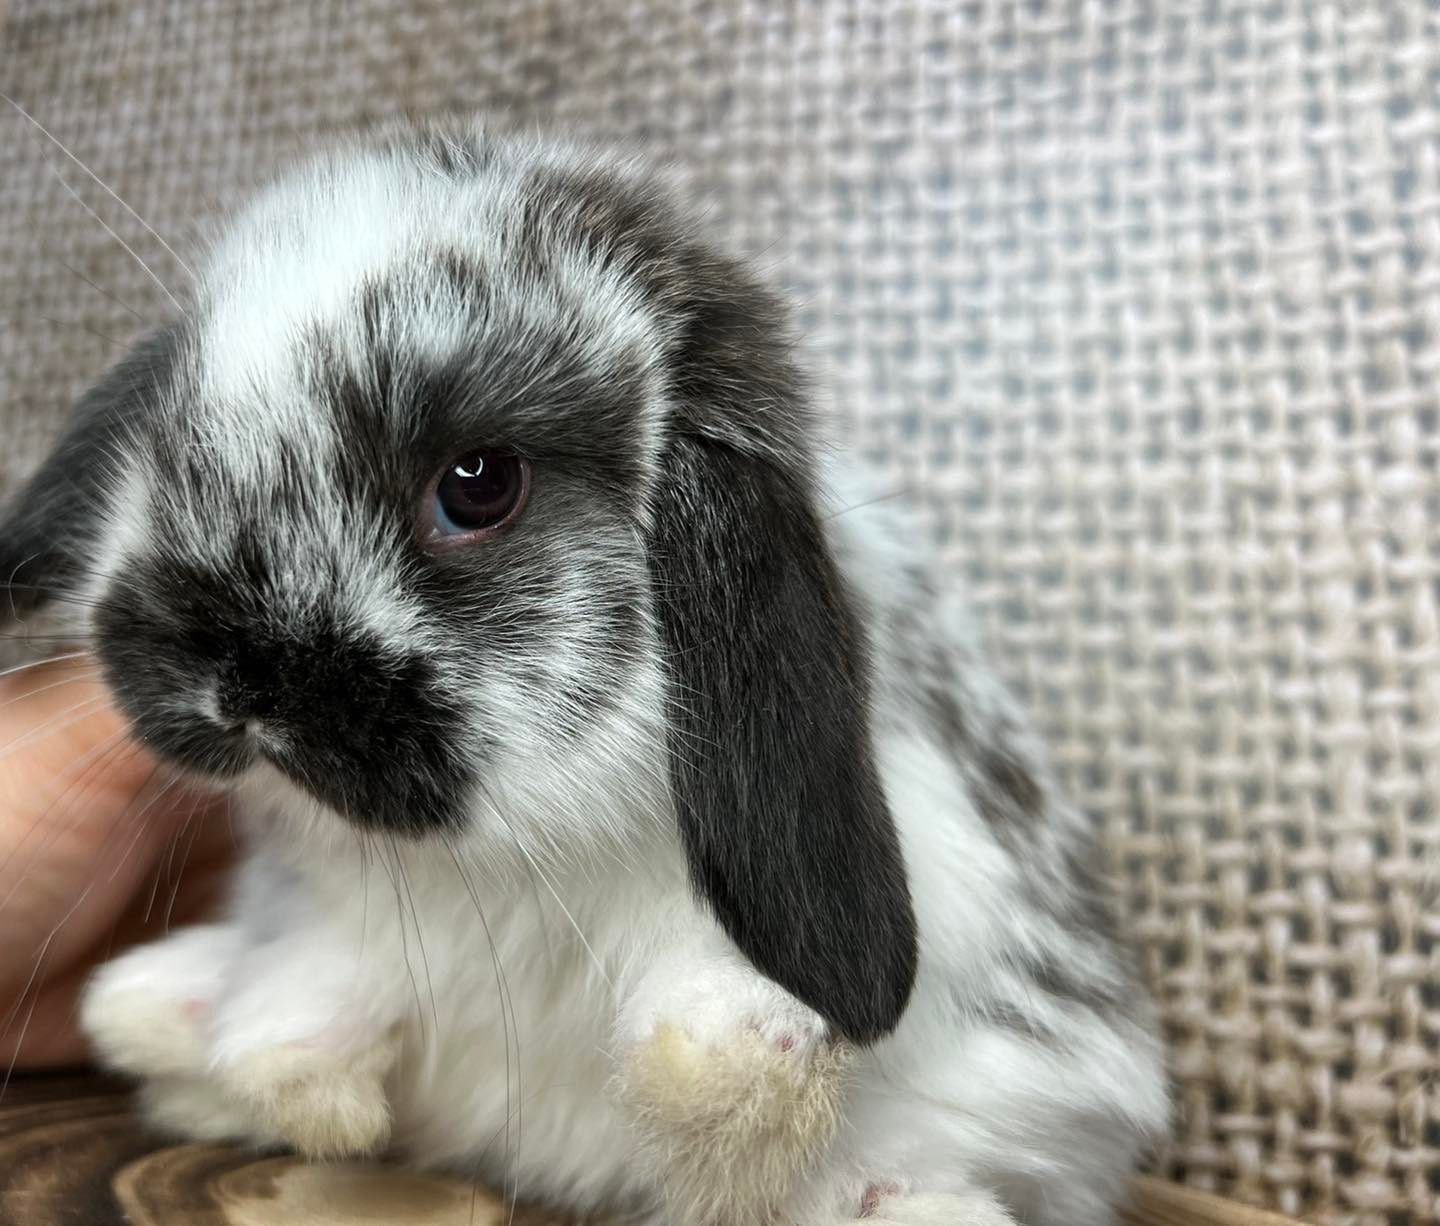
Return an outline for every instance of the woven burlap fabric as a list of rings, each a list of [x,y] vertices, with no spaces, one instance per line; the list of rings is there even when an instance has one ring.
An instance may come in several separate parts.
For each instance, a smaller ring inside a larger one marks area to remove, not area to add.
[[[501,110],[513,121],[639,145],[669,159],[721,234],[794,290],[844,435],[887,466],[972,592],[997,657],[1046,729],[1075,793],[1103,822],[1111,865],[1171,1038],[1180,1110],[1167,1168],[1191,1182],[1322,1221],[1440,1221],[1440,529],[1440,18],[1428,4],[1113,0],[1107,3],[783,4],[754,0],[316,2],[13,0],[4,33],[0,82],[181,251],[196,227],[284,156],[356,121],[408,111]],[[13,113],[0,119],[0,484],[32,465],[72,396],[138,324],[164,316],[165,295],[66,188],[66,183],[169,283],[184,273],[138,223]]]

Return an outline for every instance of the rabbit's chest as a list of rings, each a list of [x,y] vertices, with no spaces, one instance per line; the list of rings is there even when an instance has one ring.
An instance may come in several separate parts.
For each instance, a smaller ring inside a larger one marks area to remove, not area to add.
[[[562,1204],[639,1207],[651,1192],[635,1174],[629,1131],[613,1106],[607,1084],[614,1072],[615,991],[601,963],[612,937],[607,924],[577,906],[574,913],[592,949],[581,945],[570,922],[554,908],[537,908],[533,895],[525,902],[485,907],[484,924],[472,913],[467,924],[424,913],[425,901],[417,903],[420,920],[444,935],[442,943],[430,938],[423,957],[412,934],[405,976],[415,978],[403,1054],[390,1088],[397,1146],[410,1161],[475,1177],[497,1189],[519,1186]]]

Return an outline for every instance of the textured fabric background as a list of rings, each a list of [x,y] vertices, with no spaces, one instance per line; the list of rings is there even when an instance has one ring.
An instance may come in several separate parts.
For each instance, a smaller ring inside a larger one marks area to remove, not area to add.
[[[398,111],[492,110],[573,133],[628,140],[670,157],[722,232],[794,289],[845,430],[913,497],[982,611],[996,654],[1048,731],[1076,792],[1100,817],[1133,930],[1170,1027],[1180,1112],[1168,1169],[1192,1182],[1324,1221],[1440,1221],[1440,433],[1440,12],[1422,0],[1335,4],[1309,0],[780,4],[756,0],[427,0],[395,6],[380,0],[12,0],[0,56],[0,82],[176,245],[281,157],[345,125]],[[172,283],[183,274],[134,220],[13,114],[0,115],[0,486],[29,468],[73,395],[165,298],[64,183]]]

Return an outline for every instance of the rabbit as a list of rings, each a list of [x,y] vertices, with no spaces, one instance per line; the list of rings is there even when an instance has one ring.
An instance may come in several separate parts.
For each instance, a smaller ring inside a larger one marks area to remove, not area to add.
[[[590,149],[463,124],[395,126],[344,141],[294,166],[222,224],[181,314],[139,342],[79,403],[52,454],[9,504],[0,534],[0,576],[19,615],[53,602],[94,655],[136,737],[174,771],[228,793],[244,851],[224,914],[103,964],[85,990],[80,1020],[102,1064],[137,1078],[145,1117],[168,1134],[292,1149],[319,1160],[374,1155],[484,1179],[518,1201],[585,1216],[675,1226],[828,1226],[849,1221],[1087,1226],[1112,1221],[1133,1167],[1167,1125],[1168,1093],[1155,1021],[1106,904],[1091,823],[1063,797],[1039,741],[989,667],[960,597],[938,579],[915,524],[826,435],[784,301],[741,261],[706,240],[687,209],[643,164]]]

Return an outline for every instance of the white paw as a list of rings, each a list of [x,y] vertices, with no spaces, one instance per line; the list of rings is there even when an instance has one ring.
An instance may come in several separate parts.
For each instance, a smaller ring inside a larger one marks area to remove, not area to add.
[[[101,1061],[111,1068],[141,1076],[181,1077],[202,1075],[208,1064],[208,1020],[233,943],[229,930],[216,925],[186,930],[160,942],[139,947],[100,967],[85,987],[80,1006],[79,1022]]]
[[[667,980],[655,978],[627,1010],[626,1027],[633,1042],[645,1042],[663,1028],[675,1028],[703,1047],[723,1046],[757,1037],[777,1052],[803,1059],[828,1044],[829,1026],[820,1015],[747,966],[729,960],[712,962],[702,969]]]
[[[796,1182],[817,1164],[837,1130],[853,1053],[847,1044],[830,1042],[824,1020],[754,971],[726,968],[654,986],[627,1014],[630,1041],[614,1084],[664,1188],[671,1220],[700,1224],[769,1221]]]
[[[366,1156],[380,1151],[389,1139],[392,1118],[384,1081],[399,1055],[399,1036],[392,1035],[359,1050],[337,1051],[318,1044],[298,1043],[256,1051],[227,1063],[219,1072],[220,1085],[234,1094],[258,1122],[262,1135],[274,1135],[307,1157],[325,1159]]]
[[[140,1076],[184,1076],[200,1074],[206,1065],[206,1049],[202,1025],[209,1002],[176,1000],[132,986],[107,973],[115,964],[102,968],[84,992],[80,1010],[80,1024],[101,1062],[113,1069]]]

